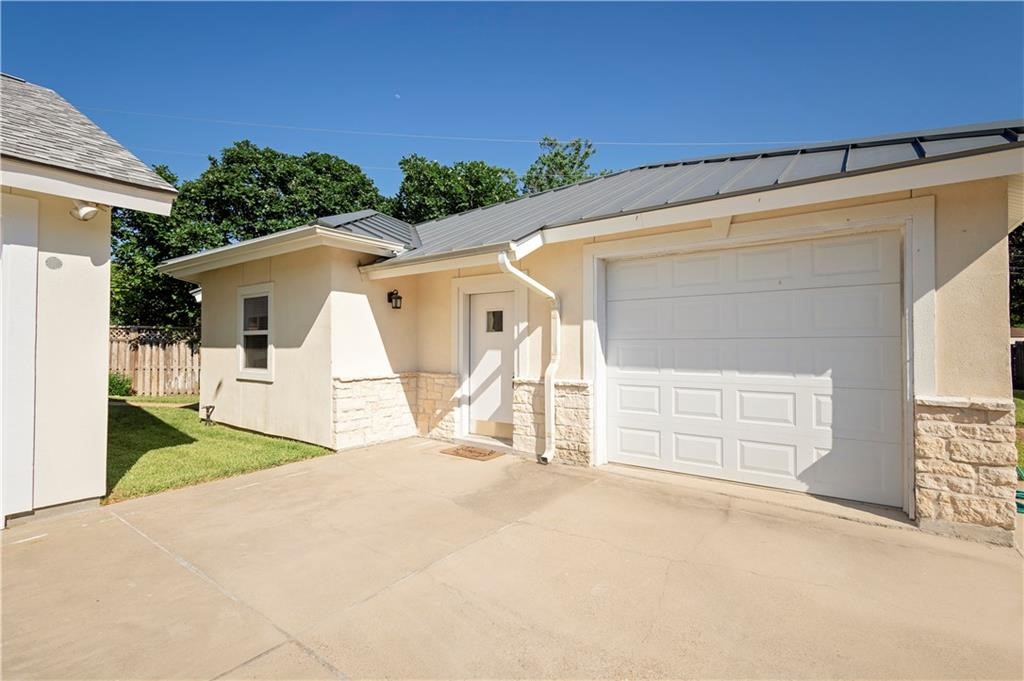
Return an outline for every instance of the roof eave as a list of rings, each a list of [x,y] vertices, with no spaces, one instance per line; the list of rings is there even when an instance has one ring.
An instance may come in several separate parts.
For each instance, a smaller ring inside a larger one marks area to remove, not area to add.
[[[89,174],[4,154],[0,158],[0,184],[21,189],[162,215],[169,215],[172,204],[178,193],[173,188],[161,189]]]
[[[205,272],[254,260],[321,246],[390,257],[402,252],[404,246],[396,242],[353,234],[315,225],[305,225],[269,235],[165,261],[157,267],[158,271],[182,280],[198,283],[196,276]]]

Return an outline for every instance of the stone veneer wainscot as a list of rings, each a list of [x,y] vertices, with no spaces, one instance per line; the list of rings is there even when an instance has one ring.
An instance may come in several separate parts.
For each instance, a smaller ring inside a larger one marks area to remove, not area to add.
[[[916,517],[921,528],[929,531],[1012,546],[1016,518],[1015,495],[1016,483],[1015,410],[1011,400],[944,397],[920,397],[915,400],[915,475]]]
[[[557,381],[555,385],[556,411],[556,441],[555,462],[577,465],[589,465],[592,451],[591,434],[591,392],[589,383],[578,381]],[[544,381],[517,379],[513,381],[513,448],[517,453],[535,456],[544,451],[545,423]]]
[[[449,441],[454,435],[457,377],[451,374],[420,372],[409,372],[387,376],[358,379],[334,379],[333,417],[335,449],[347,449],[419,435]]]

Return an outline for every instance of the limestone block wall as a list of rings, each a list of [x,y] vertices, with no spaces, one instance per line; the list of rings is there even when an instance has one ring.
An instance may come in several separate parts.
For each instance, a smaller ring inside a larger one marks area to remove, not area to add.
[[[591,389],[589,383],[578,381],[558,381],[555,385],[556,415],[556,462],[574,465],[590,465],[592,445],[591,439],[592,425]],[[516,379],[513,384],[513,449],[519,453],[534,456],[544,451],[545,425],[545,407],[543,381]]]
[[[1012,546],[1016,515],[1014,498],[1016,479],[1015,419],[1013,402],[1009,400],[977,399],[952,397],[929,397],[915,399],[915,479],[916,513],[920,526],[927,530]]]
[[[415,373],[365,379],[334,379],[334,428],[335,448],[344,449],[417,435],[416,410],[418,377]]]
[[[454,433],[457,379],[454,375],[422,372],[411,372],[387,376],[359,379],[333,379],[333,419],[334,445],[336,449],[346,449],[421,435],[438,439],[451,439]]]
[[[418,372],[417,377],[417,406],[416,417],[417,429],[420,435],[443,440],[451,440],[455,435],[456,412],[458,405],[455,395],[458,387],[457,375],[444,373]]]

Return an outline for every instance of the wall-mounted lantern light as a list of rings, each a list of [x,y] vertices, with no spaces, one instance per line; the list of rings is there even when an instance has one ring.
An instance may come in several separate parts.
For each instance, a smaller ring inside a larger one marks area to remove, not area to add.
[[[397,289],[393,289],[387,293],[387,300],[393,309],[401,309],[402,303],[402,297],[399,293]]]

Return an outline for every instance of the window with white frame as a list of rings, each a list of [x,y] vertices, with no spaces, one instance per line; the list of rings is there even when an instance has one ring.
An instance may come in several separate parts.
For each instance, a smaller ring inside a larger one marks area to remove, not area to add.
[[[239,316],[240,322],[238,348],[240,377],[267,380],[271,380],[273,360],[272,356],[273,348],[271,333],[272,290],[270,284],[263,284],[239,289]]]

